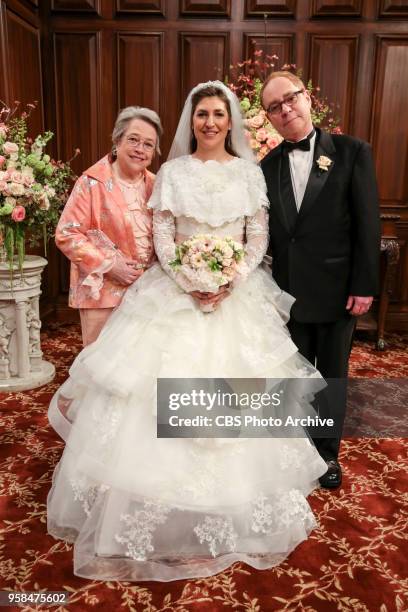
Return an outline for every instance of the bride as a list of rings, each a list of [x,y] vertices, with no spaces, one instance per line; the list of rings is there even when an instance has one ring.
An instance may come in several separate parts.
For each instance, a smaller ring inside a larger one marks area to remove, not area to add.
[[[321,386],[321,375],[298,353],[285,326],[294,299],[279,290],[269,274],[259,266],[266,251],[268,230],[266,186],[246,141],[237,97],[218,80],[199,85],[189,93],[169,156],[158,175],[150,204],[154,211],[154,242],[160,264],[155,264],[128,289],[120,306],[115,310],[98,339],[79,354],[70,370],[70,376],[53,397],[49,410],[50,423],[67,444],[55,471],[48,499],[48,531],[53,536],[74,543],[74,574],[90,579],[167,581],[213,575],[239,560],[261,570],[279,564],[317,525],[306,499],[327,467],[306,435],[302,438],[189,439],[156,438],[156,387],[158,378],[305,378]],[[245,270],[226,287],[211,295],[197,291],[189,278],[168,264],[175,258],[175,245],[196,234],[228,235],[245,245]]]

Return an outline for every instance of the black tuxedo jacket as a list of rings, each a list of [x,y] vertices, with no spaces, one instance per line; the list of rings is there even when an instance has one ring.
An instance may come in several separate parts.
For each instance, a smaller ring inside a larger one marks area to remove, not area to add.
[[[375,174],[370,145],[360,140],[344,135],[332,135],[317,129],[313,164],[300,210],[292,224],[287,210],[290,203],[282,201],[281,185],[282,146],[275,148],[262,160],[261,165],[267,184],[270,203],[270,250],[272,257],[272,274],[279,286],[296,298],[290,315],[298,321],[319,323],[334,321],[344,316],[348,295],[365,296],[377,295],[379,287],[380,226],[378,200]],[[320,170],[316,161],[322,154],[333,161],[327,171]]]

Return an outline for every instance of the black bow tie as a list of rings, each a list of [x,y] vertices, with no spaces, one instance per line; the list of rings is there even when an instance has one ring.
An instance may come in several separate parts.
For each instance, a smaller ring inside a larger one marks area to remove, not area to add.
[[[302,140],[297,142],[292,142],[284,140],[283,143],[283,150],[286,154],[296,149],[304,150],[305,151],[309,151],[310,149],[310,142],[309,138],[306,138]]]
[[[313,129],[308,135],[307,137],[297,142],[292,142],[285,140],[282,142],[283,147],[283,151],[287,154],[293,150],[298,149],[306,151],[310,151],[310,141],[312,137],[313,137],[315,133],[315,129]]]

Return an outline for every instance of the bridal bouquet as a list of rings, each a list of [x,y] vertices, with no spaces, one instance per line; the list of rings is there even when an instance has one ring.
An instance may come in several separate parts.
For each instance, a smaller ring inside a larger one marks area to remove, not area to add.
[[[193,290],[212,293],[217,291],[220,287],[229,283],[238,273],[242,272],[245,265],[243,260],[244,254],[243,246],[235,241],[230,237],[219,237],[207,234],[193,236],[176,247],[176,258],[168,263],[175,270],[182,273],[191,283]]]

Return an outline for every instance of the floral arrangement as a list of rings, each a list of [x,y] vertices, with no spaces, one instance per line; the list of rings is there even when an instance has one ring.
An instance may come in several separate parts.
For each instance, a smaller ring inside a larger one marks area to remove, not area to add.
[[[27,122],[32,111],[36,108],[36,104],[27,104],[27,110],[20,112],[20,102],[15,102],[13,109],[1,102],[0,113],[0,242],[3,256],[7,259],[12,272],[15,253],[17,254],[18,264],[21,272],[25,254],[26,233],[31,247],[37,244],[43,238],[45,253],[48,239],[52,236],[60,215],[61,209],[67,199],[71,182],[75,178],[69,164],[79,152],[78,148],[73,158],[68,162],[54,161],[44,150],[47,144],[53,137],[53,133],[48,131],[32,140],[27,135]]]
[[[244,252],[242,245],[236,242],[230,237],[219,237],[207,234],[193,236],[176,247],[176,258],[168,263],[172,268],[185,275],[197,291],[210,292],[216,292],[221,286],[229,283],[238,273],[243,271],[244,264],[243,260]]]
[[[255,50],[253,58],[244,61],[230,66],[232,81],[226,79],[226,83],[239,99],[249,142],[259,161],[272,149],[280,144],[282,138],[270,123],[262,106],[260,96],[262,84],[266,77],[275,67],[275,63],[279,58],[275,55],[266,55],[263,50]],[[307,88],[312,100],[312,118],[314,125],[322,126],[334,133],[341,133],[331,105],[319,98],[319,87],[313,87],[311,80],[307,84]],[[279,69],[293,71],[302,79],[301,71],[296,71],[295,64],[285,64]]]

